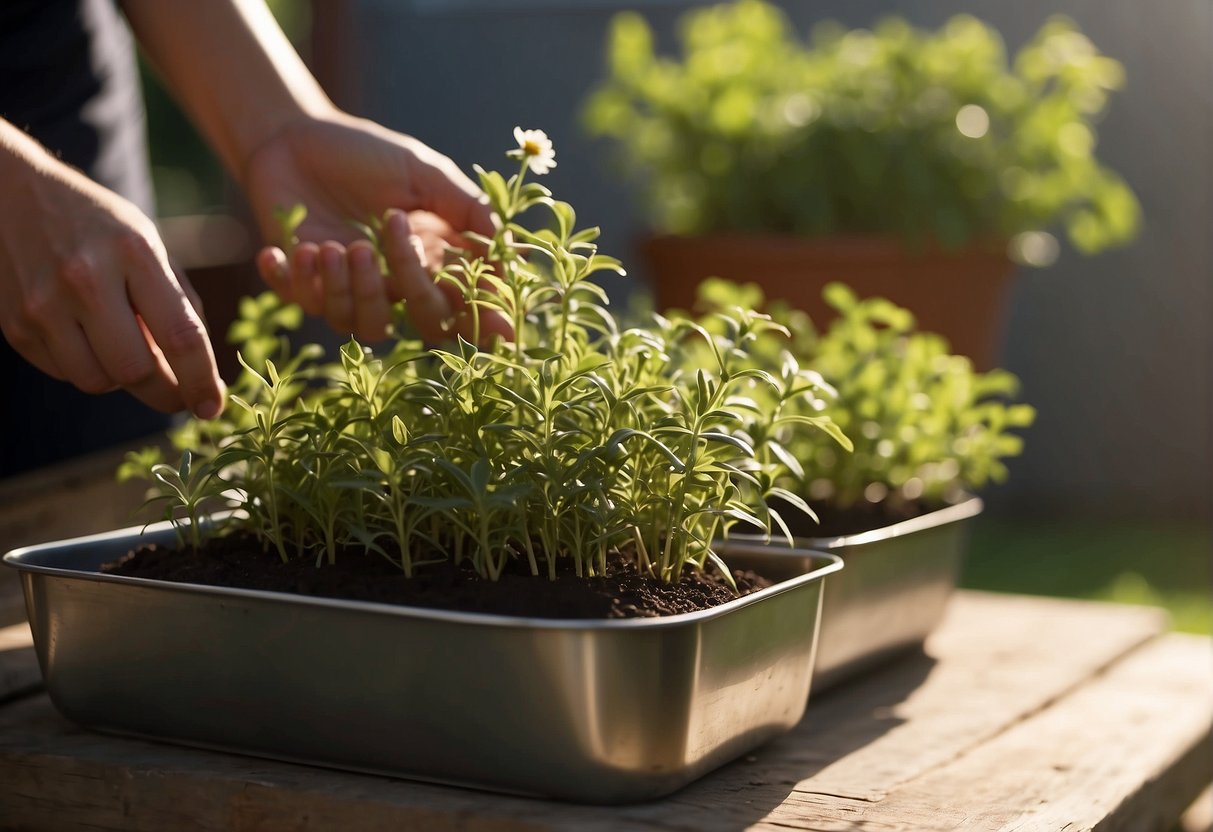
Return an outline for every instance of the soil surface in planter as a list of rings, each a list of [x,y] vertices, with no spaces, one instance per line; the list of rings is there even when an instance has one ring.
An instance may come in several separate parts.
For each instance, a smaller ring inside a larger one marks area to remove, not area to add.
[[[943,507],[915,501],[893,505],[884,502],[875,504],[863,502],[841,510],[827,503],[809,503],[821,522],[815,524],[811,519],[792,509],[781,513],[794,535],[800,537],[825,538],[851,535],[882,528],[917,517]]]
[[[102,572],[142,578],[461,611],[530,617],[592,619],[652,617],[702,610],[723,604],[738,597],[717,572],[694,573],[688,570],[680,582],[669,584],[637,574],[635,564],[618,552],[609,558],[605,577],[582,578],[575,575],[571,564],[562,564],[555,580],[531,575],[525,561],[512,561],[497,582],[481,579],[466,562],[457,567],[446,561],[416,567],[413,578],[406,578],[401,569],[381,555],[360,550],[340,551],[335,563],[316,566],[314,558],[295,558],[285,565],[276,553],[266,552],[252,536],[236,535],[208,540],[199,550],[148,545],[102,567]],[[770,586],[773,582],[750,571],[734,570],[734,579],[742,595]]]

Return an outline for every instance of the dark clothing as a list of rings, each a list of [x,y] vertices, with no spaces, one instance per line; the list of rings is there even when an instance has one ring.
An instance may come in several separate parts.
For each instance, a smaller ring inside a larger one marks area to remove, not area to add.
[[[149,214],[154,210],[147,160],[144,110],[131,36],[112,0],[3,0],[0,4],[0,115],[103,185],[123,195]]]
[[[144,112],[132,40],[113,0],[0,0],[0,116],[31,135],[62,159],[151,214],[153,199],[147,159]],[[0,477],[162,430],[168,421],[123,392],[99,396],[86,395],[67,384],[47,378],[25,361],[0,337]]]

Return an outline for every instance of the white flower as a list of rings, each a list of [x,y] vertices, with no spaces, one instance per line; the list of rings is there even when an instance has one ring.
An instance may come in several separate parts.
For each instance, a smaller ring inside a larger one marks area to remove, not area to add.
[[[551,171],[556,165],[554,148],[552,142],[543,130],[524,130],[519,127],[515,127],[514,136],[519,146],[518,150],[510,155],[516,158],[525,159],[530,170],[537,175],[542,175]]]

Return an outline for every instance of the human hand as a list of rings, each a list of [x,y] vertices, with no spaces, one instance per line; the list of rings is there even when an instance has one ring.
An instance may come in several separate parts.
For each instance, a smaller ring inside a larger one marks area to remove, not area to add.
[[[0,218],[0,329],[13,348],[35,367],[90,394],[124,388],[154,409],[169,413],[187,407],[196,415],[208,419],[222,412],[224,393],[196,296],[185,278],[174,273],[153,222],[134,205],[55,159],[31,139],[0,120]]]
[[[299,242],[288,256],[281,247],[266,247],[256,259],[262,278],[285,300],[296,302],[309,314],[323,314],[333,328],[368,341],[381,340],[391,319],[391,303],[405,299],[410,319],[425,340],[442,341],[457,332],[469,338],[471,329],[456,287],[435,283],[431,273],[441,266],[444,246],[469,247],[459,232],[470,231],[489,236],[495,232],[483,194],[450,160],[415,139],[364,120],[338,114],[324,119],[304,118],[285,127],[250,156],[244,177],[248,195],[265,238],[276,239],[280,233],[274,208],[304,204],[308,215],[296,232]],[[382,273],[372,244],[350,225],[350,220],[365,221],[373,216],[385,218],[379,241],[387,269]],[[481,314],[481,333],[512,335],[507,320],[494,312]]]

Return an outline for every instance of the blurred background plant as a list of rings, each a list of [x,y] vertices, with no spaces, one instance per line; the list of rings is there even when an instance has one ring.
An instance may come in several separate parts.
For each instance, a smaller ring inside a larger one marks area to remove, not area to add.
[[[1022,260],[1040,265],[1052,246],[1040,233],[1061,224],[1078,250],[1090,253],[1133,238],[1141,210],[1129,186],[1095,157],[1096,127],[1111,93],[1125,82],[1121,63],[1104,56],[1069,18],[1052,17],[1010,62],[998,31],[971,15],[957,15],[935,32],[915,27],[898,17],[887,17],[869,31],[821,22],[804,42],[777,7],[763,0],[741,0],[689,11],[681,20],[679,59],[656,55],[652,30],[641,15],[625,11],[613,19],[607,49],[608,77],[590,96],[583,115],[590,132],[616,140],[621,160],[643,185],[647,203],[658,230],[682,235],[757,230],[815,236],[842,233],[891,233],[912,242],[935,241],[954,248],[978,239],[1018,240]]]

